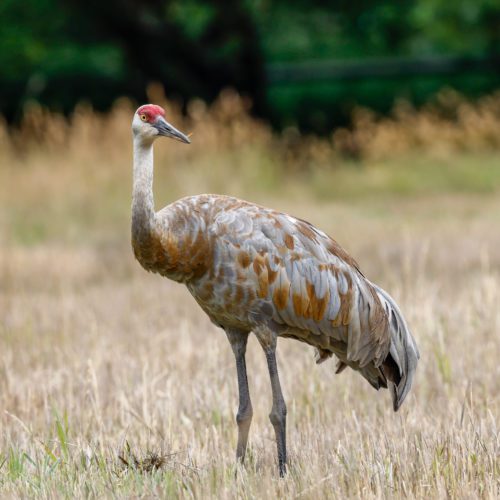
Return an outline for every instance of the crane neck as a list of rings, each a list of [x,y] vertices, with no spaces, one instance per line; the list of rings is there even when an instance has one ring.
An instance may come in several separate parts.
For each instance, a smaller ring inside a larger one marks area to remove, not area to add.
[[[133,142],[133,189],[132,212],[132,237],[135,242],[147,244],[152,235],[155,223],[154,197],[153,194],[153,142],[145,140],[135,135]]]

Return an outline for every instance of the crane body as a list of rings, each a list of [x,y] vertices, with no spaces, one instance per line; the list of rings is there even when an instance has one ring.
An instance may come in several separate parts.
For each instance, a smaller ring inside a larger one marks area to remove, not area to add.
[[[338,359],[337,374],[348,366],[357,371],[375,388],[390,387],[395,411],[400,407],[411,386],[419,355],[415,341],[396,303],[388,294],[365,277],[354,259],[332,238],[306,221],[233,197],[208,194],[183,198],[155,213],[153,197],[153,142],[160,134],[189,143],[188,138],[165,121],[163,109],[153,105],[140,107],[134,117],[134,181],[132,215],[132,241],[135,257],[145,269],[184,284],[213,323],[225,330],[235,356],[239,390],[237,459],[244,459],[252,413],[245,362],[246,342],[251,331],[256,335],[266,355],[274,401],[270,417],[276,433],[280,476],[286,472],[286,407],[280,384],[276,360],[277,337],[299,340],[316,348],[317,363],[334,355]]]

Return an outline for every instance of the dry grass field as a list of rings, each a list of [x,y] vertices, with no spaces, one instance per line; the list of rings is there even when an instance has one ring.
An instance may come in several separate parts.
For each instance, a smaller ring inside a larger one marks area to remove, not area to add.
[[[213,191],[241,196],[307,218],[337,239],[360,263],[365,275],[388,290],[399,302],[419,344],[421,356],[413,389],[399,413],[393,413],[388,391],[376,392],[352,370],[334,376],[334,362],[315,366],[312,349],[291,339],[279,341],[278,360],[288,409],[289,475],[278,479],[273,429],[268,420],[271,398],[264,356],[255,339],[250,339],[247,361],[254,412],[248,460],[244,467],[235,467],[237,387],[234,359],[224,333],[209,322],[183,287],[143,271],[132,257],[129,223],[131,180],[130,104],[121,101],[110,115],[100,116],[82,107],[69,123],[33,107],[20,130],[12,134],[0,127],[0,497],[12,497],[331,498],[498,498],[500,491],[500,97],[490,97],[473,107],[464,103],[450,122],[431,109],[414,115],[406,109],[377,124],[366,112],[360,112],[357,130],[338,132],[331,140],[301,137],[292,129],[278,137],[246,115],[244,102],[228,93],[211,110],[192,102],[184,129],[194,132],[192,147],[166,141],[157,144],[155,182],[157,208],[182,195]],[[182,119],[170,105],[171,122],[181,125]],[[363,137],[363,126],[372,133]]]

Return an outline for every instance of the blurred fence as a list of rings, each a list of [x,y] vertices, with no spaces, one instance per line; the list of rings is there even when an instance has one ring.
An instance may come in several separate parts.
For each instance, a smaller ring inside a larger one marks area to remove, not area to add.
[[[375,58],[350,61],[328,60],[291,63],[277,63],[268,65],[266,69],[269,84],[284,83],[311,82],[326,80],[335,80],[339,81],[357,79],[392,77],[406,77],[424,75],[446,75],[478,71],[483,72],[491,72],[500,74],[500,54],[483,57],[443,56]]]
[[[273,124],[279,128],[297,124],[302,130],[311,130],[322,133],[327,133],[334,128],[350,124],[352,115],[359,106],[369,108],[381,114],[388,114],[396,102],[403,99],[419,107],[434,100],[442,89],[452,89],[473,100],[500,89],[500,52],[482,56],[451,55],[443,56],[397,57],[346,60],[322,60],[302,62],[270,64],[266,66],[268,103]]]

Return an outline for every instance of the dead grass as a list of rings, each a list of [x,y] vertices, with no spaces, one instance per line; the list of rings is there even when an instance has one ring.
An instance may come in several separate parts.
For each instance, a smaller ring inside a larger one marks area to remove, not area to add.
[[[390,117],[377,117],[371,110],[361,109],[354,113],[352,130],[339,129],[334,133],[333,140],[335,148],[339,151],[359,157],[374,159],[385,159],[409,153],[424,152],[438,158],[445,158],[454,153],[499,151],[500,145],[500,92],[483,97],[473,103],[468,101],[454,91],[450,89],[440,92],[434,102],[418,111],[405,101],[398,102]]]
[[[129,103],[119,103],[112,115],[101,117],[82,107],[69,127],[62,119],[50,132],[55,138],[26,136],[26,147],[17,150],[21,136],[0,139],[10,152],[0,159],[0,491],[2,497],[341,498],[497,498],[500,493],[500,380],[498,331],[500,327],[500,202],[497,185],[498,153],[483,150],[461,155],[407,157],[412,168],[399,165],[397,159],[367,160],[364,166],[335,163],[330,170],[320,164],[307,170],[292,162],[289,169],[280,164],[287,148],[264,126],[249,119],[237,98],[224,113],[236,113],[238,127],[197,102],[186,130],[195,132],[192,149],[166,142],[157,148],[156,186],[158,205],[183,194],[214,190],[240,194],[311,220],[338,239],[360,262],[365,273],[396,296],[418,340],[422,355],[414,388],[400,412],[393,414],[388,392],[377,393],[353,371],[335,377],[333,362],[315,366],[311,349],[291,340],[280,341],[278,357],[288,409],[289,475],[281,481],[276,474],[274,435],[268,417],[271,398],[264,357],[256,341],[251,338],[247,360],[254,411],[248,463],[235,469],[237,387],[233,356],[222,331],[210,324],[183,287],[144,272],[133,259],[129,241],[130,171]],[[479,172],[490,180],[470,189],[471,172]],[[218,139],[222,130],[235,126],[230,138]],[[40,109],[33,128],[44,124],[45,116]]]

